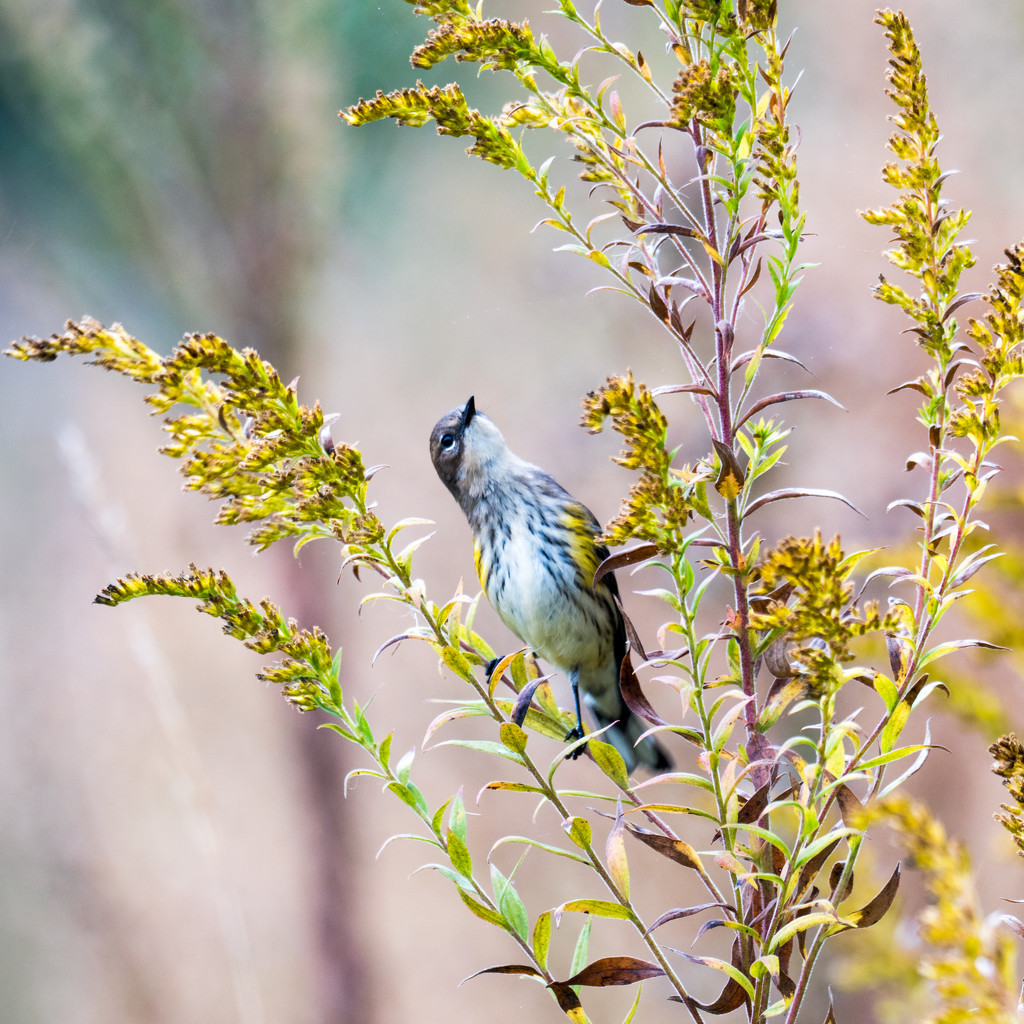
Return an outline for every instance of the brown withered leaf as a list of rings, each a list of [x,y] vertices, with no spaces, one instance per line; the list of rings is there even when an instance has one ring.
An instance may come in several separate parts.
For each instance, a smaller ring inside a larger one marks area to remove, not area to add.
[[[545,682],[551,676],[540,676],[530,681],[519,693],[513,706],[510,718],[515,724],[522,727],[534,694],[537,688]]]
[[[713,438],[712,442],[721,464],[719,473],[714,485],[719,494],[727,500],[731,500],[739,495],[745,479],[745,474],[732,448],[719,440]]]
[[[625,551],[610,555],[599,564],[594,574],[593,586],[596,587],[603,577],[614,570],[645,561],[658,554],[658,546],[652,543],[638,545]]]
[[[728,923],[722,919],[713,919],[703,923],[699,928],[697,933],[694,938],[693,945],[707,932],[716,928],[725,927]]]
[[[735,917],[735,909],[727,904],[715,901],[684,908],[676,908],[661,915],[648,927],[648,933],[652,932],[659,927],[671,921],[685,918],[709,909],[724,909]]]
[[[832,996],[831,995],[831,990],[829,990],[829,1004],[826,1016],[824,1020],[823,1024],[837,1024],[837,1019],[835,1015]]]
[[[887,913],[893,902],[899,887],[901,865],[898,862],[890,878],[880,892],[860,910],[846,916],[855,923],[856,928],[866,928],[878,922]]]
[[[805,389],[778,393],[762,398],[751,406],[734,426],[734,433],[746,422],[758,413],[773,405],[795,400],[810,398],[826,401],[845,411],[845,407],[833,397],[826,392],[815,389]]]
[[[627,637],[628,644],[627,651],[627,658],[630,651],[636,651],[642,662],[647,662],[648,658],[642,640],[631,619],[626,612],[623,606],[621,599],[618,595],[614,595],[614,600],[622,615]]]
[[[767,782],[741,804],[737,814],[737,821],[741,824],[749,824],[755,822],[763,813],[769,802],[770,782]]]
[[[907,641],[891,632],[885,635],[886,646],[894,681],[898,687],[902,684],[906,676],[906,670],[910,660],[911,652],[911,646]]]
[[[668,724],[661,718],[650,704],[640,688],[639,680],[628,655],[623,658],[620,670],[619,686],[621,694],[626,704],[634,714],[653,725],[664,725]]]
[[[921,377],[907,381],[888,391],[886,395],[893,395],[903,390],[910,389],[918,392],[927,397],[929,394],[929,390],[923,378]]]
[[[599,959],[586,966],[583,970],[561,984],[568,985],[580,985],[600,987],[619,985],[634,984],[647,979],[664,975],[664,969],[657,965],[631,956],[612,956]]]
[[[535,968],[529,965],[503,965],[501,966],[495,966],[477,971],[463,979],[459,984],[460,986],[476,977],[487,974],[498,974],[521,975],[530,976],[542,979],[543,975]]]
[[[726,983],[718,998],[714,1002],[705,1004],[694,1001],[693,1006],[713,1015],[723,1015],[731,1012],[750,1001],[748,994],[738,982],[731,978]],[[694,956],[679,950],[671,950],[691,963],[708,965],[708,958]],[[739,966],[734,951],[733,962],[734,968]]]
[[[777,501],[800,497],[820,497],[838,500],[866,519],[868,518],[861,510],[841,494],[833,490],[814,488],[783,488],[758,496],[744,511],[744,519],[766,505]]]
[[[838,787],[837,792],[837,800],[844,825],[856,828],[863,810],[863,804],[845,784]]]
[[[780,636],[770,643],[763,653],[763,661],[765,666],[775,679],[765,704],[770,702],[773,696],[780,688],[779,684],[783,681],[798,675],[799,669],[793,665],[789,657],[789,649],[794,646],[794,641],[788,636]],[[763,611],[769,604],[768,600],[763,600],[758,603],[757,611]]]
[[[582,1008],[582,1004],[574,990],[568,983],[556,982],[548,986],[555,997],[561,1010],[571,1018],[577,1017],[578,1013]]]
[[[834,891],[839,884],[846,865],[846,861],[838,861],[833,866],[830,872],[829,882],[831,891]],[[837,893],[833,901],[837,906],[848,898],[851,894],[854,882],[854,874],[852,870],[844,890],[842,893]]]
[[[819,851],[816,855],[806,862],[800,872],[797,895],[802,895],[817,875],[831,854],[835,851],[841,840],[837,839]]]
[[[806,695],[809,688],[807,678],[791,671],[786,678],[777,677],[771,686],[765,702],[758,715],[758,730],[766,730],[776,723],[790,704]],[[770,669],[774,675],[775,670]]]
[[[663,856],[683,866],[703,873],[704,869],[697,852],[691,845],[684,840],[670,838],[661,834],[640,830],[635,826],[627,825],[627,830],[636,838]]]
[[[947,319],[959,308],[963,305],[977,300],[984,297],[984,293],[978,292],[968,292],[959,296],[950,303],[943,313],[942,318],[943,323]]]
[[[783,996],[788,999],[795,993],[796,985],[788,972],[794,946],[793,940],[791,939],[777,950],[780,966],[778,987]]]
[[[656,387],[651,389],[651,396],[656,397],[664,394],[677,393],[688,393],[702,395],[717,399],[718,395],[715,390],[705,385],[699,384],[684,384],[682,385],[665,385]]]
[[[669,310],[664,300],[659,292],[655,283],[652,283],[649,289],[648,302],[652,311],[658,319],[667,324],[669,323]]]
[[[783,851],[773,844],[769,844],[773,873],[783,877],[787,863],[787,859]]]

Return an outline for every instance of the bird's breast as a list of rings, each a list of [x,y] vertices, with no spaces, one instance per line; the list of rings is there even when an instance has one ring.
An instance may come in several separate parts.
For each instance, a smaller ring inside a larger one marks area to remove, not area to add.
[[[563,527],[550,528],[534,517],[522,516],[477,534],[475,549],[477,570],[488,599],[506,625],[542,658],[562,670],[597,668],[606,664],[613,654],[616,610],[602,587],[597,595],[592,590],[593,568],[578,555],[579,539]]]

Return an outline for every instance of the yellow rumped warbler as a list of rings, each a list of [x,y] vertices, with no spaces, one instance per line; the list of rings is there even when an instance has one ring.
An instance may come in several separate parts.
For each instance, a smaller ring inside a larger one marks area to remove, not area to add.
[[[626,650],[626,627],[616,600],[619,591],[613,573],[606,574],[593,586],[595,571],[609,551],[597,542],[599,524],[591,512],[538,467],[513,454],[491,419],[476,410],[473,396],[464,407],[451,410],[436,423],[430,438],[431,459],[439,476],[460,505],[473,531],[476,569],[486,595],[505,625],[540,657],[568,674],[574,696],[577,725],[566,738],[571,741],[583,737],[579,690],[600,726],[616,723],[604,736],[618,749],[630,771],[640,762],[658,771],[669,767],[670,761],[652,736],[633,746],[646,726],[627,708],[619,688],[619,669]]]

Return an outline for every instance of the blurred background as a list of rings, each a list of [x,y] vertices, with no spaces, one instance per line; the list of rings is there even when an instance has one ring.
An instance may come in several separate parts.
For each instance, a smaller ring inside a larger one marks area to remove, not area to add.
[[[345,649],[343,683],[403,751],[415,747],[452,687],[423,649],[403,648],[370,667],[372,651],[409,621],[374,605],[356,614],[368,586],[338,575],[337,553],[326,545],[251,557],[241,532],[210,526],[215,507],[181,491],[174,465],[154,453],[163,435],[131,383],[69,361],[43,367],[0,360],[0,581],[0,1019],[11,1024],[161,1022],[335,1024],[403,1019],[512,1021],[557,1012],[538,985],[488,976],[457,987],[473,971],[517,956],[501,934],[463,911],[438,873],[420,872],[425,846],[383,841],[415,824],[367,779],[341,790],[355,754],[254,679],[261,662],[182,601],[142,601],[114,611],[90,603],[108,581],[131,570],[179,572],[192,562],[226,568],[249,597],[270,595],[305,626],[320,625]],[[274,361],[285,380],[300,375],[299,397],[341,414],[333,432],[389,468],[372,485],[385,523],[416,514],[439,523],[417,566],[440,601],[464,578],[475,589],[467,526],[430,467],[426,441],[435,419],[473,393],[522,456],[541,463],[607,521],[630,481],[610,460],[616,438],[577,429],[580,397],[626,367],[652,385],[681,382],[682,367],[670,342],[620,296],[585,292],[604,281],[588,262],[550,251],[564,239],[532,226],[545,212],[522,180],[464,155],[465,143],[384,124],[350,130],[335,115],[358,98],[416,82],[407,56],[430,27],[399,0],[147,0],[0,0],[0,322],[2,341],[53,331],[87,313],[167,353],[186,331],[213,331]],[[884,396],[922,365],[898,315],[870,298],[888,239],[857,212],[890,201],[878,171],[886,157],[885,43],[868,1],[788,0],[782,20],[797,29],[787,63],[802,74],[791,111],[803,134],[799,157],[811,263],[783,342],[814,374],[772,369],[771,382],[828,389],[851,411],[811,402],[783,408],[795,429],[780,483],[832,488],[851,496],[868,518],[820,502],[785,503],[784,518],[764,521],[765,535],[841,531],[847,551],[904,540],[908,524],[885,506],[919,483],[904,473],[904,457],[921,447],[908,395]],[[952,202],[971,208],[976,266],[965,284],[983,290],[1003,249],[1024,236],[1019,120],[1024,14],[1018,0],[907,0],[944,138],[939,152]],[[987,909],[1024,888],[1021,868],[991,818],[1003,791],[986,769],[991,735],[961,727],[936,701],[932,734],[952,752],[936,752],[918,788],[986,870],[982,896]],[[436,753],[419,754],[413,773],[435,807],[463,784],[468,806],[496,768]],[[594,894],[582,875],[532,856],[516,875],[532,909]],[[515,95],[508,81],[462,65],[422,77],[430,84],[459,77],[474,103],[489,111]],[[570,54],[581,44],[540,2],[514,0],[485,13],[530,21]],[[470,820],[480,854],[530,806],[488,795],[480,809],[509,818]],[[682,395],[664,400],[687,457],[704,453],[696,409]],[[1012,714],[1021,706],[1014,662],[1006,657],[984,671]],[[650,982],[644,1020],[677,1019],[679,1010]],[[682,883],[640,860],[640,893]],[[626,601],[649,636],[662,617],[648,599]],[[478,620],[496,647],[513,642],[487,608]],[[882,835],[876,842],[880,882],[900,854]],[[609,3],[602,17],[610,33],[636,9]],[[568,148],[558,147],[554,174],[573,187]],[[867,996],[845,996],[860,1022],[874,1019]],[[612,929],[599,929],[594,956],[618,950]],[[558,936],[557,955],[567,966],[576,932]],[[631,991],[607,998],[617,1018],[628,1008]],[[694,991],[706,999],[718,985],[698,974]],[[1019,515],[1003,514],[1003,528],[1020,533]],[[838,988],[843,980],[823,969],[817,982]],[[558,822],[540,821],[556,843]]]

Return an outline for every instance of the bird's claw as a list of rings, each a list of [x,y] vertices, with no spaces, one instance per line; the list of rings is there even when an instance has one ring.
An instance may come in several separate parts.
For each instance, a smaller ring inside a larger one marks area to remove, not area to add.
[[[573,727],[566,735],[565,741],[571,743],[583,738],[585,734],[580,726]],[[586,744],[584,743],[572,750],[566,755],[566,759],[574,760],[580,757],[586,749]]]

